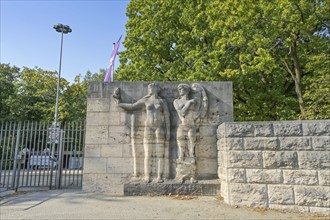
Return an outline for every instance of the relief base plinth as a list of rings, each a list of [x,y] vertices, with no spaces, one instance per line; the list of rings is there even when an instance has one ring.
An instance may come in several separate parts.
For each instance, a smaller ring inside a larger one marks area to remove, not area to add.
[[[169,195],[181,195],[204,196],[213,196],[220,195],[220,182],[217,180],[201,180],[197,183],[181,183],[175,180],[166,180],[162,183],[158,183],[150,182],[152,183],[138,182],[129,182],[124,184],[124,196],[148,196]]]
[[[195,183],[197,182],[196,177],[196,166],[195,159],[193,158],[187,158],[183,161],[182,161],[178,159],[177,162],[176,171],[176,175],[175,180],[182,183],[186,181],[186,180],[190,180],[190,183]]]

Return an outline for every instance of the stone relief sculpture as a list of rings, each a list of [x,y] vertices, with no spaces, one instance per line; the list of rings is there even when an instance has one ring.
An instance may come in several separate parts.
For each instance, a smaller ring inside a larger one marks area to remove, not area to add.
[[[176,180],[183,182],[186,178],[190,178],[190,182],[197,182],[195,175],[196,175],[195,148],[196,142],[196,132],[198,125],[197,120],[205,116],[207,111],[208,103],[208,98],[204,89],[200,84],[194,83],[190,89],[189,84],[179,84],[177,88],[179,92],[180,98],[174,100],[173,104],[178,114],[180,121],[181,121],[178,127],[177,133],[178,155],[176,171]],[[191,97],[188,96],[191,94]]]
[[[164,157],[166,145],[168,146],[169,142],[170,132],[170,125],[169,112],[167,104],[165,100],[159,97],[160,88],[157,84],[153,83],[148,85],[148,95],[147,95],[134,103],[121,103],[121,95],[119,87],[114,92],[113,98],[114,97],[118,106],[123,109],[129,111],[137,110],[145,108],[146,112],[146,117],[144,131],[144,137],[143,141],[144,149],[144,182],[151,182],[151,159],[153,148],[154,148],[156,156],[157,177],[154,181],[159,183],[164,181],[162,176],[164,171]],[[134,167],[133,177],[138,178],[136,170],[136,163]],[[133,157],[136,162],[136,155],[133,149]]]

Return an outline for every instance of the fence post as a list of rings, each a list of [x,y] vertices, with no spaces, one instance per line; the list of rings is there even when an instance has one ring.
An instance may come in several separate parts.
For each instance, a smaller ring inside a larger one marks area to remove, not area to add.
[[[61,128],[60,132],[59,141],[58,157],[57,164],[56,182],[56,188],[59,189],[61,188],[62,172],[62,166],[63,150],[63,142],[64,132]]]

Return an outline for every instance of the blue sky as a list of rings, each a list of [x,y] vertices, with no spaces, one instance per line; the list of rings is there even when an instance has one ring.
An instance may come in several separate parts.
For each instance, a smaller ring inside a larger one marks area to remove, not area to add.
[[[72,33],[64,35],[61,76],[71,82],[73,82],[75,76],[79,74],[84,75],[89,69],[92,73],[99,72],[100,68],[107,68],[112,51],[113,43],[117,41],[122,34],[122,42],[125,37],[125,24],[127,20],[125,13],[129,0],[80,1],[76,0],[66,1],[62,0],[56,1],[51,0],[45,1],[29,1],[1,0],[1,13],[0,30],[1,36],[0,40],[1,44],[1,48],[0,59],[1,63],[9,63],[18,67],[22,68],[23,66],[31,68],[37,66],[42,69],[52,71],[58,71],[59,67],[60,53],[61,34],[52,29],[55,24],[60,23],[71,26]],[[125,50],[121,43],[119,51]],[[115,66],[119,65],[117,56]]]

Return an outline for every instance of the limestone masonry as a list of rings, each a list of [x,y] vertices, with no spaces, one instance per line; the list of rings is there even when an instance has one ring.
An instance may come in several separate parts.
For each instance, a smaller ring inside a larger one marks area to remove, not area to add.
[[[217,179],[218,164],[217,159],[216,130],[221,123],[233,120],[232,82],[183,83],[175,82],[115,82],[110,84],[94,83],[89,84],[89,90],[87,108],[86,140],[83,182],[83,190],[89,192],[99,192],[104,191],[122,196],[124,192],[123,185],[129,182],[151,184],[160,184],[169,180],[174,180],[179,183],[194,183],[200,180]]]
[[[307,212],[318,212],[330,214],[330,120],[266,122],[233,122],[232,82],[196,82],[192,83],[166,82],[115,82],[110,84],[96,83],[89,84],[83,182],[83,192],[106,192],[115,195],[179,194],[210,195],[221,194],[227,204],[280,209],[289,209]]]
[[[272,122],[246,122],[224,123],[220,125],[217,132],[218,142],[218,158],[219,168],[218,172],[221,183],[221,194],[227,203],[233,205],[240,205],[266,207],[280,209],[292,209],[307,212],[317,212],[330,213],[330,120],[318,121],[294,121]]]

